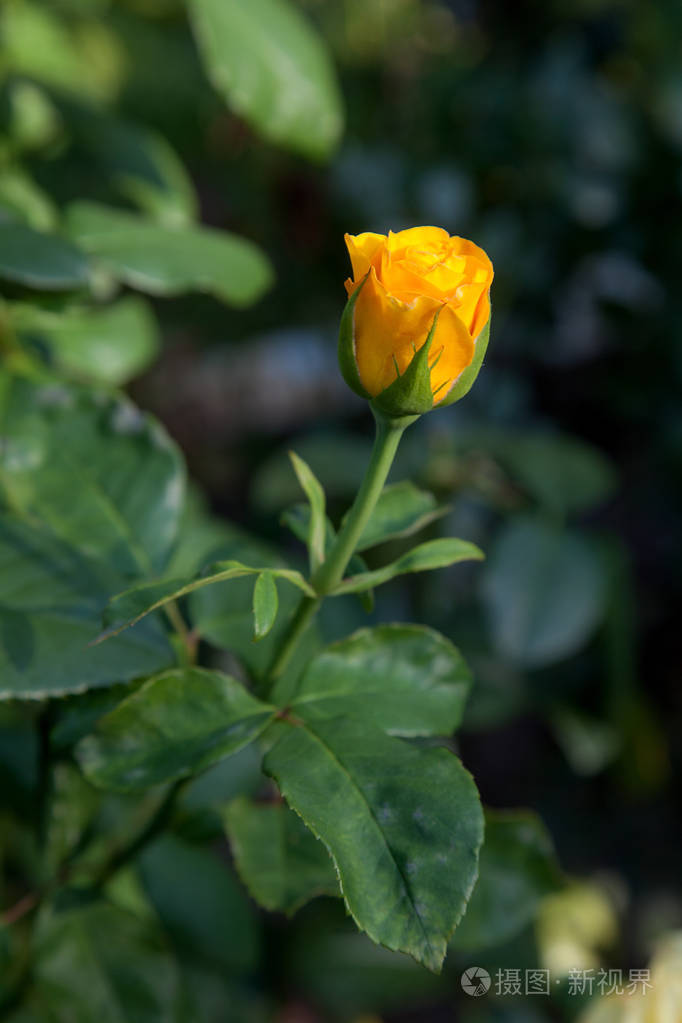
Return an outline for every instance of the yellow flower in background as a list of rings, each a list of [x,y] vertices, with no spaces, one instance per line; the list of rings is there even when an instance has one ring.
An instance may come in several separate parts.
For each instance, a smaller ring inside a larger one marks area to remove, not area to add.
[[[648,979],[643,984],[627,985],[628,972],[625,972],[624,993],[602,997],[596,996],[579,1018],[578,1023],[682,1023],[682,932],[671,932],[662,938],[650,966]]]
[[[476,342],[490,319],[490,288],[493,277],[493,267],[486,253],[472,242],[435,227],[417,227],[386,235],[367,233],[345,237],[352,264],[353,278],[346,281],[346,289],[350,297],[361,285],[354,308],[353,351],[359,382],[370,397],[380,395],[406,371],[415,353],[425,342],[437,315],[437,321],[428,356],[433,405],[443,402],[462,373],[472,364],[476,351]]]

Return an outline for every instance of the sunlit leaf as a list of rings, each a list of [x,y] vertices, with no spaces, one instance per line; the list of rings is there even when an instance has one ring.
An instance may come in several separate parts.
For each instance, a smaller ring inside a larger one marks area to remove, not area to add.
[[[16,305],[8,309],[9,319],[18,335],[30,342],[36,339],[47,343],[51,361],[60,371],[80,379],[117,386],[123,384],[146,368],[158,352],[159,342],[157,325],[151,309],[141,298],[126,297],[111,305],[99,308],[75,307],[57,313],[26,304]]]
[[[314,158],[327,157],[338,142],[343,123],[341,99],[332,64],[324,44],[308,21],[289,0],[250,0],[249,4],[227,3],[222,0],[191,0],[189,4],[198,45],[209,75],[214,85],[234,111],[243,117],[268,138]]]
[[[101,262],[108,271],[130,286],[154,295],[172,296],[195,290],[209,293],[229,304],[241,307],[253,304],[272,283],[272,271],[268,260],[253,243],[227,232],[196,226],[169,227],[146,218],[94,203],[82,201],[72,204],[67,211],[66,224],[69,235],[84,251]]]

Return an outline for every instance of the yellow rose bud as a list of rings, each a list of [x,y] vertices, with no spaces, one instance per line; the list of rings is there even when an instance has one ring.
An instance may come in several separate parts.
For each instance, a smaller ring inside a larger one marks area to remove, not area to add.
[[[448,399],[465,370],[476,362],[476,373],[483,355],[476,346],[490,320],[490,288],[493,276],[492,263],[484,251],[473,243],[435,227],[419,227],[385,235],[369,233],[345,237],[352,264],[353,278],[346,281],[352,318],[352,366],[349,362],[348,344],[340,343],[341,366],[348,383],[366,397],[377,398],[403,377],[418,351],[429,341],[423,364],[424,373],[429,374],[423,383],[421,401],[395,389],[387,394],[390,414],[419,413],[441,403],[450,404]]]

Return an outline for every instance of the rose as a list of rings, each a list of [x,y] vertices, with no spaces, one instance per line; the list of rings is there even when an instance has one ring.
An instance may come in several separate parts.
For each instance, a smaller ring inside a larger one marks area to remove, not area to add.
[[[482,337],[490,318],[490,288],[493,276],[492,263],[484,251],[470,241],[452,235],[438,227],[419,227],[385,235],[369,233],[345,237],[353,268],[353,278],[346,281],[352,324],[342,324],[340,355],[342,371],[350,386],[365,397],[376,398],[385,394],[390,415],[420,413],[437,404],[447,403],[462,395],[455,386],[466,369],[476,363],[476,373],[484,352],[476,350],[480,339],[484,348],[488,336]],[[406,378],[405,373],[428,339],[430,344],[419,361],[423,379],[419,383],[415,369]],[[421,386],[420,397],[415,397],[415,381]]]

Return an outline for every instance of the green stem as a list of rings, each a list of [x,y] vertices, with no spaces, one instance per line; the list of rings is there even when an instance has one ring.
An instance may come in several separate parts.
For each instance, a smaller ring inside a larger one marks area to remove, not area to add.
[[[311,578],[311,584],[319,596],[302,598],[270,666],[267,677],[270,685],[284,672],[302,636],[319,608],[323,597],[335,588],[342,579],[348,564],[385,484],[403,432],[419,416],[408,416],[398,419],[385,418],[378,410],[373,409],[376,421],[376,433],[372,453],[362,484],[327,557]]]

